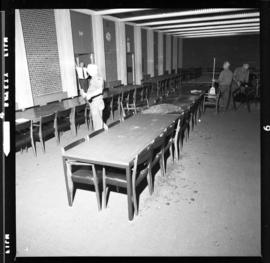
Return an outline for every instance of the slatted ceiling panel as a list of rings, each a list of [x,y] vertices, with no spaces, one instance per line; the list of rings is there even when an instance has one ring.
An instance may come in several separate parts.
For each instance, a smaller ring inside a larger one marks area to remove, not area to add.
[[[256,10],[256,3],[254,3],[254,7],[244,8],[220,8],[186,9],[165,9],[161,8],[137,9],[124,9],[118,12],[110,11],[111,9],[103,10],[102,12],[114,17],[123,22],[130,22],[136,25],[149,28],[166,33],[170,32],[171,35],[184,38],[187,37],[194,37],[189,34],[189,30],[192,31],[193,27],[199,27],[203,30],[210,30],[214,28],[203,28],[207,26],[218,27],[221,31],[224,29],[231,29],[229,28],[239,29],[237,33],[241,34],[244,33],[248,34],[253,33],[255,34],[259,32],[259,13],[257,8]],[[257,27],[256,31],[252,30],[249,25],[253,23],[252,25]],[[181,33],[181,28],[185,28],[185,34],[178,35]],[[248,30],[243,30],[244,27],[248,27]],[[231,35],[235,35],[235,32],[231,32]],[[221,25],[227,25],[223,28]],[[114,12],[110,14],[109,12]]]

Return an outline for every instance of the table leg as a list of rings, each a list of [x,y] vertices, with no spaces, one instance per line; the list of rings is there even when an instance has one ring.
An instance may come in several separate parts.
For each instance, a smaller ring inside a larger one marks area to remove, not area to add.
[[[134,214],[132,198],[132,183],[130,169],[129,167],[127,168],[126,169],[127,185],[127,193],[128,209],[128,216],[129,220],[133,220]]]

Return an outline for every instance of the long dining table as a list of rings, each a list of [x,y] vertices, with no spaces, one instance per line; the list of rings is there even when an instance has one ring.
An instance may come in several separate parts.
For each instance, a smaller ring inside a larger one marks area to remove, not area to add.
[[[127,183],[128,219],[132,221],[134,214],[134,209],[132,201],[132,192],[131,169],[134,159],[139,152],[141,151],[156,138],[169,126],[179,118],[179,114],[164,115],[152,114],[138,114],[113,127],[108,130],[73,148],[65,152],[63,156],[63,161],[68,199],[70,202],[71,198],[70,184],[73,182],[68,177],[66,164],[66,160],[74,160],[99,165],[119,168],[124,169],[126,173]]]

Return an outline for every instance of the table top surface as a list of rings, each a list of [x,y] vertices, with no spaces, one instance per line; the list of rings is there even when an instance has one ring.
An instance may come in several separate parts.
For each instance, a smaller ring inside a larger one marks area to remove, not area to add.
[[[172,123],[177,120],[180,116],[179,114],[166,115],[150,114],[140,114],[132,117],[102,133],[79,145],[67,151],[64,156],[68,158],[98,164],[125,168],[129,166],[139,152],[145,148],[149,143],[157,137]]]
[[[41,116],[45,116],[53,113],[60,110],[64,110],[66,109],[73,108],[78,105],[86,103],[86,102],[87,101],[80,96],[78,97],[77,97],[59,102],[57,102],[50,104],[40,106],[40,107],[28,109],[24,111],[20,112],[16,112],[16,119],[25,119],[32,120],[35,122],[39,120]],[[127,85],[118,88],[114,88],[104,91],[103,97],[106,98],[111,97],[122,92],[124,90],[130,90],[139,87],[139,85]]]

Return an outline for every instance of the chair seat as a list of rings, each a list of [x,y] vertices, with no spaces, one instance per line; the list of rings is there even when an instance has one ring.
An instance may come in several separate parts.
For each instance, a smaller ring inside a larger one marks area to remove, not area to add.
[[[93,184],[94,177],[93,176],[92,168],[89,166],[74,166],[73,164],[73,170],[71,178],[72,178],[73,182],[75,182],[85,184]],[[99,182],[101,182],[102,176],[102,171],[100,170],[96,170],[98,183]]]

